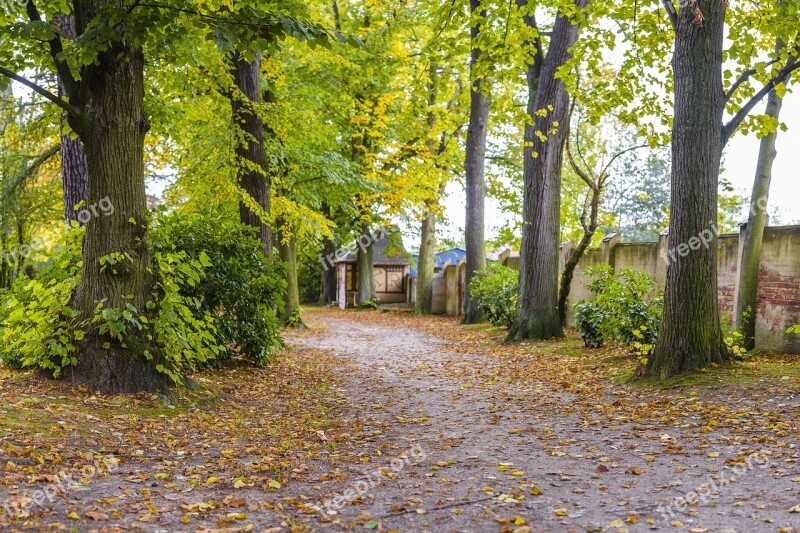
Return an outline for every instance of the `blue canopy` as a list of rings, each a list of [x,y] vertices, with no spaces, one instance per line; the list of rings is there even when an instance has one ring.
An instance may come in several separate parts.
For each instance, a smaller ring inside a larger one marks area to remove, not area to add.
[[[434,257],[435,263],[435,268],[439,269],[443,268],[443,265],[449,260],[451,264],[456,264],[458,261],[466,256],[466,251],[459,248],[453,248],[446,251],[436,253]],[[417,277],[418,255],[412,255],[410,275],[412,277]]]

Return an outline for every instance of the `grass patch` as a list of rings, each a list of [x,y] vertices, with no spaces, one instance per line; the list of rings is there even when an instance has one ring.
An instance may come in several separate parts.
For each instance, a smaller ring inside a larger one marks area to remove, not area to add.
[[[614,381],[640,388],[653,389],[676,388],[710,388],[722,386],[761,386],[765,383],[793,389],[800,389],[800,361],[797,357],[777,354],[755,355],[742,363],[736,361],[726,364],[683,374],[664,380],[653,378],[634,379],[634,373],[633,368],[624,369],[620,367],[619,372],[615,374]]]

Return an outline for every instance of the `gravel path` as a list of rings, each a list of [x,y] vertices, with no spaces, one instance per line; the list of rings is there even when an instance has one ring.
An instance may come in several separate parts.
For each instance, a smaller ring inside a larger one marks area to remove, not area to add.
[[[374,321],[355,319],[353,314],[321,314],[312,318],[314,329],[292,334],[288,341],[296,348],[333,350],[341,362],[342,397],[346,398],[348,415],[371,436],[360,444],[361,464],[347,466],[312,489],[314,496],[328,505],[311,521],[326,529],[337,526],[400,531],[698,531],[800,531],[800,508],[789,510],[800,502],[797,448],[784,441],[758,450],[746,446],[736,431],[702,434],[696,430],[682,432],[614,414],[624,389],[611,389],[591,406],[581,394],[521,376],[519,381],[493,379],[505,363],[502,358],[462,353],[451,344],[405,325],[392,326],[389,319]]]

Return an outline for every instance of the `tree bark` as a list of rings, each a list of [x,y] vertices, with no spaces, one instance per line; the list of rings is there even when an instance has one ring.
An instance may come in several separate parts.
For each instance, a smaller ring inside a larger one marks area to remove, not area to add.
[[[744,240],[739,277],[739,287],[736,312],[737,325],[744,338],[744,348],[750,351],[755,347],[757,299],[761,252],[764,229],[767,221],[767,208],[774,161],[777,155],[776,142],[777,130],[761,139],[760,147],[751,199],[750,210],[744,234]],[[769,95],[765,115],[778,121],[782,106],[782,99],[774,89]],[[783,47],[783,43],[779,42],[776,47],[778,54]]]
[[[332,304],[336,298],[336,270],[334,265],[326,260],[322,263],[321,278],[321,290],[320,294],[319,305],[324,306]],[[323,258],[332,257],[336,252],[335,243],[330,239],[326,238],[323,242],[322,253]]]
[[[287,228],[285,224],[279,222],[278,226],[279,230],[277,246],[279,251],[280,258],[286,265],[286,273],[287,289],[284,298],[284,307],[282,317],[282,321],[283,325],[297,328],[305,328],[305,325],[300,316],[300,309],[298,275],[296,251],[296,240],[293,228]]]
[[[478,74],[480,70],[479,62],[485,59],[486,52],[476,45],[480,32],[480,22],[476,22],[470,27],[471,41],[471,58],[470,69],[472,81],[470,96],[470,113],[466,144],[465,167],[466,209],[465,234],[466,260],[464,314],[462,324],[472,324],[482,322],[483,318],[480,308],[470,295],[469,284],[475,273],[486,267],[486,257],[484,229],[484,209],[486,189],[485,182],[485,160],[489,113],[491,101],[486,77]],[[486,9],[480,0],[470,0],[470,11],[473,16],[477,13],[481,19],[486,19]]]
[[[238,161],[237,179],[240,186],[248,194],[264,213],[269,214],[271,186],[264,143],[264,125],[255,107],[262,102],[262,94],[260,88],[260,56],[256,55],[252,62],[245,61],[238,53],[232,56],[234,82],[239,94],[232,95],[231,101],[234,126],[242,133],[235,150]],[[257,229],[259,238],[262,243],[265,256],[269,259],[272,254],[272,236],[269,224],[242,201],[239,207],[241,222]]]
[[[376,300],[376,290],[373,269],[374,269],[373,252],[373,236],[368,223],[364,222],[361,225],[361,231],[357,255],[358,295],[358,306],[363,305],[367,302]]]
[[[425,210],[421,224],[421,239],[417,269],[417,285],[415,305],[415,315],[428,315],[432,314],[433,280],[435,265],[436,227],[438,212],[438,201],[444,193],[444,181],[437,188],[436,197],[425,201]],[[432,63],[429,70],[430,74],[428,87],[429,91],[427,120],[426,120],[429,139],[427,145],[429,155],[434,159],[443,153],[445,144],[443,138],[437,147],[437,142],[433,136],[434,128],[436,124],[436,115],[434,111],[438,96],[438,67],[437,63]]]
[[[718,180],[722,149],[724,97],[721,72],[722,67],[725,3],[713,1],[702,4],[705,21],[700,25],[695,11],[684,7],[678,15],[673,63],[675,85],[672,151],[671,207],[668,242],[668,262],[662,327],[653,353],[648,359],[644,374],[662,379],[724,361],[730,356],[723,343],[718,308],[717,281],[717,242],[716,237]],[[706,239],[707,245],[697,245],[700,238]]]
[[[64,112],[61,118],[61,133],[62,183],[64,207],[64,218],[67,223],[75,222],[81,225],[75,206],[82,202],[87,203],[88,195],[88,171],[85,151],[78,137],[70,134],[67,128],[68,118]],[[74,15],[58,14],[55,17],[60,30],[62,39],[75,40],[76,32]],[[66,97],[67,91],[59,75],[59,86],[58,95],[62,98]]]
[[[92,217],[86,225],[81,280],[72,300],[82,319],[92,319],[99,301],[104,307],[123,311],[130,303],[142,314],[147,313],[146,304],[154,297],[148,240],[147,215],[144,180],[144,138],[149,125],[144,109],[143,51],[133,45],[114,42],[101,54],[82,83],[88,83],[88,97],[83,104],[79,118],[70,116],[70,125],[79,133],[86,151],[88,174],[88,203],[91,207],[107,197],[113,206],[113,213]],[[77,347],[78,366],[68,374],[75,382],[84,383],[98,390],[114,392],[153,391],[166,387],[166,378],[155,369],[161,357],[151,325],[147,324],[140,330],[128,326],[124,344],[99,333],[93,325]],[[92,20],[106,0],[95,0],[80,4],[85,11],[77,14],[83,20]],[[101,267],[101,259],[115,253],[127,254],[128,258],[117,263],[114,269]]]
[[[434,256],[435,256],[436,230],[437,214],[429,205],[425,213],[422,221],[421,234],[421,241],[417,271],[417,286],[415,308],[415,314],[420,315],[428,315],[432,313],[433,279],[435,263]]]
[[[561,276],[558,303],[558,309],[559,319],[562,327],[566,325],[568,300],[571,289],[571,284],[576,267],[591,243],[593,237],[598,226],[597,222],[601,193],[601,189],[592,187],[589,192],[588,205],[588,216],[585,208],[582,218],[581,223],[583,230],[582,238],[567,260]]]
[[[569,99],[565,84],[555,76],[570,57],[570,49],[577,39],[579,28],[565,16],[560,14],[553,29],[548,51],[539,72],[534,62],[529,63],[527,73],[529,89],[528,113],[532,121],[525,128],[524,169],[524,200],[519,295],[515,319],[509,331],[508,340],[533,339],[546,339],[564,336],[558,311],[558,259],[560,239],[560,198],[564,140],[568,131]],[[574,5],[583,10],[590,0],[576,0]],[[538,73],[538,85],[533,77]]]

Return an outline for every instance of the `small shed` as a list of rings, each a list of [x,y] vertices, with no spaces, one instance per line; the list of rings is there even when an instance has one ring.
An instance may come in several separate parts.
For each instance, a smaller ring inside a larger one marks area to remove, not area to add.
[[[381,233],[379,239],[373,243],[373,269],[372,274],[375,281],[376,295],[377,300],[382,304],[395,303],[408,303],[408,287],[411,264],[403,247],[402,240],[387,233]],[[343,309],[347,307],[358,305],[358,291],[360,276],[357,263],[357,255],[353,252],[336,260],[337,280],[337,296],[339,307]]]

